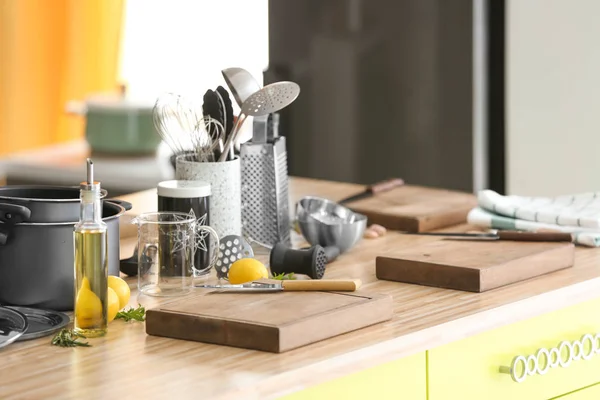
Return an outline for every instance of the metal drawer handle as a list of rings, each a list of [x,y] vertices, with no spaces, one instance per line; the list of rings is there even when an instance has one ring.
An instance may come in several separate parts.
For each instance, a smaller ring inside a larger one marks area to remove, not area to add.
[[[549,349],[543,348],[538,349],[534,354],[525,356],[519,355],[513,358],[510,366],[499,366],[499,372],[509,374],[514,382],[521,383],[529,376],[538,375],[545,375],[550,369],[559,367],[566,368],[574,361],[584,360],[588,360],[592,358],[596,355],[600,355],[600,332],[594,335],[590,334],[584,334],[579,340],[571,341],[562,341],[555,347]]]

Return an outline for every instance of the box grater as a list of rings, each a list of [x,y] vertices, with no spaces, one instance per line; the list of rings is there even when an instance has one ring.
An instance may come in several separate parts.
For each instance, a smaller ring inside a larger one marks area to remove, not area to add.
[[[242,222],[244,235],[260,242],[272,245],[279,242],[290,246],[290,224],[287,161],[286,139],[278,134],[279,115],[275,113],[262,117],[254,117],[252,139],[241,145],[240,152],[241,158],[242,210]]]

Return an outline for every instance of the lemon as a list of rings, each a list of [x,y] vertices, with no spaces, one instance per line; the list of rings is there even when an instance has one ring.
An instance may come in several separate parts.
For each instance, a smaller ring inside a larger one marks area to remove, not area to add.
[[[231,284],[240,284],[264,278],[268,278],[268,269],[259,261],[252,258],[243,258],[236,261],[230,266],[228,278]]]
[[[99,297],[91,290],[88,278],[83,277],[81,287],[77,295],[75,309],[75,316],[78,328],[85,329],[96,328],[102,324],[102,303]],[[120,309],[120,300],[115,290],[109,287],[107,294],[107,322],[112,321]]]
[[[89,281],[87,277],[84,277],[80,288],[77,295],[75,309],[75,319],[76,317],[78,327],[84,329],[92,328],[96,327],[102,323],[102,304],[100,298],[91,290]]]
[[[113,289],[118,297],[119,301],[119,310],[124,308],[129,302],[130,296],[130,289],[127,283],[122,279],[116,276],[108,276],[108,287]]]
[[[107,313],[107,322],[111,322],[113,320],[120,309],[120,303],[119,298],[116,292],[110,287],[108,288],[107,303],[108,301]]]

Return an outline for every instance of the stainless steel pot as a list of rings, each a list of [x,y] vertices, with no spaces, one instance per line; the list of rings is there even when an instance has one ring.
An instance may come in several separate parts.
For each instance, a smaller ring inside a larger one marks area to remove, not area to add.
[[[0,203],[19,205],[27,208],[31,213],[27,222],[44,223],[57,223],[78,221],[80,212],[80,188],[68,186],[30,185],[13,185],[0,187]],[[109,201],[113,203],[121,204],[121,200],[111,199],[103,201]],[[0,213],[4,211],[0,206]]]
[[[42,223],[26,222],[28,218],[28,209],[22,206],[0,203],[0,243],[0,303],[21,306],[27,306],[58,310],[72,310],[74,306],[74,255],[73,230],[78,218],[70,222],[50,223]],[[119,276],[119,243],[120,239],[119,218],[127,209],[121,205],[105,201],[103,205],[103,220],[108,226],[108,274]],[[131,204],[123,202],[130,209]]]

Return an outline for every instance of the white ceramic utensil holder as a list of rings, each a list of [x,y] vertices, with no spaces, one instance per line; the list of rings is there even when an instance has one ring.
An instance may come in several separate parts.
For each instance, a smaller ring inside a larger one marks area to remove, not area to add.
[[[211,196],[209,210],[209,224],[217,233],[220,238],[229,235],[242,235],[241,210],[241,180],[240,159],[236,157],[233,161],[217,162],[201,162],[191,161],[184,155],[176,157],[176,180],[198,180],[209,182],[211,186]]]

